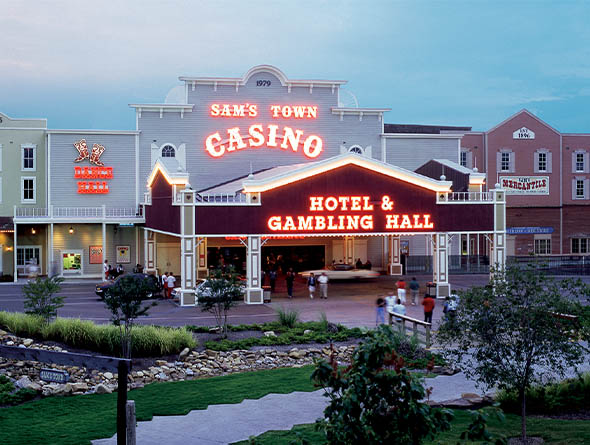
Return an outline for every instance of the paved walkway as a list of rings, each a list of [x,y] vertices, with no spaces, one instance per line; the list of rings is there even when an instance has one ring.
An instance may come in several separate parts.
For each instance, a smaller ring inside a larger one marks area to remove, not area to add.
[[[225,444],[247,439],[251,436],[256,436],[270,430],[290,430],[294,425],[312,423],[318,418],[323,416],[323,411],[327,403],[327,399],[321,390],[313,392],[296,392],[288,394],[271,394],[256,400],[245,400],[239,404],[211,405],[205,410],[195,410],[184,416],[155,416],[152,421],[139,422],[137,429],[137,443],[143,445],[184,445],[195,444],[202,445]],[[453,376],[440,376],[426,380],[426,387],[434,388],[430,400],[441,401],[460,397],[461,393],[471,392],[481,394],[473,382],[466,379],[462,372]],[[116,435],[111,438],[93,441],[94,445],[116,445]]]

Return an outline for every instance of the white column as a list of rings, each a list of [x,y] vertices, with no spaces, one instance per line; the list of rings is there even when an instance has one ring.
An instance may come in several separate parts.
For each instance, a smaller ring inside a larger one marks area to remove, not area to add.
[[[263,304],[263,293],[261,285],[261,240],[259,236],[248,236],[247,243],[247,250],[246,254],[247,262],[247,286],[245,298],[245,302],[248,304]]]
[[[506,247],[506,206],[505,193],[503,189],[499,188],[497,183],[496,189],[492,190],[494,197],[494,231],[491,239],[492,241],[490,247],[490,266],[493,266],[495,269],[500,270],[504,269],[505,265]]]
[[[14,271],[14,276],[13,281],[17,283],[17,247],[18,249],[17,242],[17,225],[15,221],[14,226],[14,240],[13,251]]]
[[[398,276],[402,274],[403,268],[401,262],[401,257],[400,250],[401,244],[399,235],[390,235],[389,262],[389,274]]]
[[[53,240],[54,236],[54,224],[50,222],[49,241],[49,247],[48,258],[49,256],[48,274],[49,276],[57,272],[53,269],[54,263]]]
[[[146,273],[151,272],[157,272],[156,267],[156,240],[155,233],[144,228],[144,262],[145,266],[144,268]]]
[[[433,281],[436,285],[436,290],[437,298],[443,298],[450,295],[450,285],[448,281],[448,265],[449,243],[449,236],[445,233],[437,233],[432,235],[433,251]]]
[[[104,260],[108,259],[107,258],[106,245],[106,223],[102,221],[102,253],[103,263],[104,265]],[[102,280],[104,281],[106,280],[105,269],[104,271],[104,266],[103,264],[101,273],[102,275]]]

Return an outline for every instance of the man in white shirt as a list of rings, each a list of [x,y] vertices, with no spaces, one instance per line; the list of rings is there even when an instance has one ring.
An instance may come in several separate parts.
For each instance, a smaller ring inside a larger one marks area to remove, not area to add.
[[[329,280],[328,276],[323,272],[322,273],[318,278],[317,280],[319,284],[320,290],[320,298],[323,299],[327,299],[328,282]]]
[[[402,304],[401,299],[398,298],[396,303],[393,307],[393,308],[392,312],[395,314],[406,315],[406,309],[405,305]],[[397,322],[403,322],[403,319],[399,318],[395,318]]]
[[[173,289],[174,289],[176,280],[173,274],[173,272],[170,272],[167,278],[167,297],[169,298],[173,297],[171,295]]]
[[[167,296],[167,282],[168,272],[164,272],[161,276],[161,280],[162,292],[164,298],[168,297]]]

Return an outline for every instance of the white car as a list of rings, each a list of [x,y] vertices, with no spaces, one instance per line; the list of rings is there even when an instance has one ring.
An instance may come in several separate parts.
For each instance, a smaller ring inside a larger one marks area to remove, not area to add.
[[[206,284],[206,280],[202,279],[198,279],[195,288],[194,288],[197,295],[201,289],[202,295],[210,296],[210,290],[208,290]],[[178,299],[180,296],[181,287],[177,287],[172,290],[171,295],[172,299]],[[245,285],[242,281],[239,285],[241,289],[242,293],[245,293]]]
[[[329,266],[324,269],[305,271],[300,274],[307,279],[312,272],[318,278],[323,272],[331,280],[342,280],[365,279],[372,279],[376,278],[381,274],[378,272],[373,270],[363,269],[357,269],[353,266],[348,264],[338,264],[331,266]]]

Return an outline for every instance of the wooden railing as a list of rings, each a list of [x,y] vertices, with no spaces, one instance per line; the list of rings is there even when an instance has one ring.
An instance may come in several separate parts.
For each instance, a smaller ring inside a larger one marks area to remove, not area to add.
[[[409,334],[406,323],[411,323],[412,325],[410,332],[425,344],[427,350],[431,345],[431,330],[432,324],[427,322],[403,315],[395,313],[389,313],[389,325],[393,327],[398,327],[400,331],[405,335]]]

